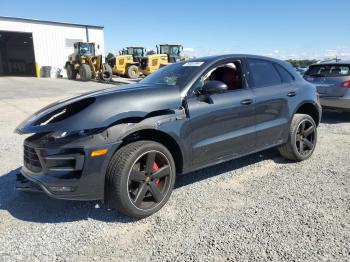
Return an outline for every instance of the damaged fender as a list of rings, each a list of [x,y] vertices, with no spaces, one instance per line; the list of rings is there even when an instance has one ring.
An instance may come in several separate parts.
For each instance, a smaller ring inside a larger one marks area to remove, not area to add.
[[[144,118],[153,112],[164,110],[174,110],[181,107],[180,90],[175,86],[132,84],[130,85],[120,86],[81,95],[77,97],[54,103],[40,110],[29,117],[20,124],[14,131],[21,134],[32,133],[42,133],[60,131],[74,131],[108,127],[121,120],[133,118]]]

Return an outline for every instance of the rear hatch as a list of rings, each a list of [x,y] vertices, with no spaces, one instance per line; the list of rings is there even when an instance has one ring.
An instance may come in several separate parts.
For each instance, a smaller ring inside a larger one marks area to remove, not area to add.
[[[345,95],[350,86],[350,65],[346,64],[319,64],[310,66],[308,70],[304,73],[304,79],[311,83],[315,85],[320,96],[341,97]]]

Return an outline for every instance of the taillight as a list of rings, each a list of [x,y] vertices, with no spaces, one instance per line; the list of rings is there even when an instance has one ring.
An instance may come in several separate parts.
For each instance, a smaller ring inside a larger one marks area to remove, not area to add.
[[[349,80],[347,81],[346,81],[340,84],[340,87],[345,88],[350,88],[350,80]]]

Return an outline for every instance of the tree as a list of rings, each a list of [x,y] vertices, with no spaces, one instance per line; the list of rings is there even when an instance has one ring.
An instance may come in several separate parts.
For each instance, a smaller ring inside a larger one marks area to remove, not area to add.
[[[315,63],[319,61],[318,60],[312,59],[308,59],[298,60],[290,59],[286,61],[292,64],[292,66],[297,67],[306,67],[310,66],[310,65]]]
[[[111,53],[109,52],[106,56],[106,61],[109,61],[115,58],[115,56]]]

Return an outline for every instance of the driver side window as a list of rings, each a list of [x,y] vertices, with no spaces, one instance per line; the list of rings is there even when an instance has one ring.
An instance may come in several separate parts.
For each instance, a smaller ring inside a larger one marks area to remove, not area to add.
[[[209,81],[213,81],[213,80],[222,82],[226,84],[228,88],[226,92],[241,89],[243,88],[242,73],[242,67],[240,61],[233,61],[233,62],[221,64],[216,66],[208,71],[199,78],[195,83],[192,88],[192,93],[200,93],[204,85]]]

